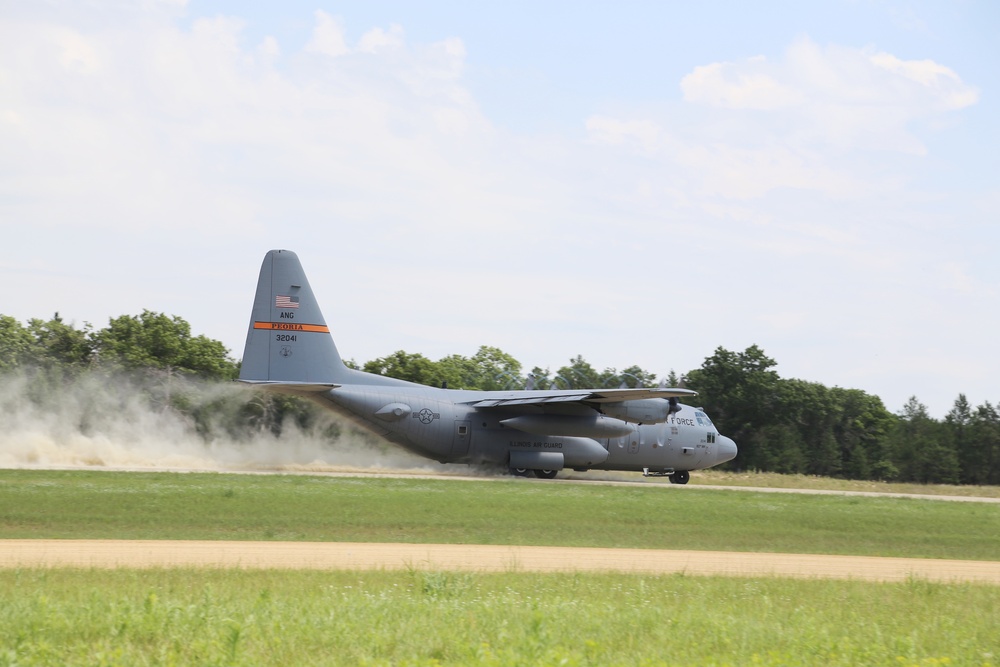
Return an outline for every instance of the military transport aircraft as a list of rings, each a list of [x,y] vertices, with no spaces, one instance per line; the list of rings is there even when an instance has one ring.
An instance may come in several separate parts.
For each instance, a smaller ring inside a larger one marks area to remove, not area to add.
[[[691,470],[707,468],[734,459],[738,449],[731,439],[720,434],[703,410],[678,403],[678,398],[694,396],[696,392],[678,388],[642,388],[498,391],[461,390],[431,387],[360,371],[345,367],[295,252],[274,249],[265,256],[260,272],[240,374],[242,383],[309,398],[418,455],[441,462],[504,466],[514,474],[553,478],[561,468],[641,471],[647,475],[668,476],[672,482],[686,484]]]

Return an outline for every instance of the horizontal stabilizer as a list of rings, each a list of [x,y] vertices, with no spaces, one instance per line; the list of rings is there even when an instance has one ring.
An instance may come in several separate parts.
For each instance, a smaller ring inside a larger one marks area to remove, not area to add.
[[[309,392],[323,392],[338,388],[340,384],[324,383],[290,382],[259,380],[246,380],[240,379],[240,383],[251,385],[258,388],[286,391]]]

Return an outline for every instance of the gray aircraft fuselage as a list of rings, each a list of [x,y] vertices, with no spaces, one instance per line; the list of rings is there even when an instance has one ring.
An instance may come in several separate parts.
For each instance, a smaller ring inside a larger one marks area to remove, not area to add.
[[[444,463],[504,466],[521,475],[533,470],[538,477],[551,477],[562,468],[636,471],[669,476],[672,481],[686,483],[690,471],[714,466],[736,457],[736,443],[720,434],[703,410],[676,402],[677,398],[695,395],[691,390],[669,388],[590,390],[473,391],[435,388],[355,370],[344,365],[296,255],[288,251],[270,251],[262,264],[239,380],[255,386],[306,397],[345,416],[361,426],[421,456]]]
[[[524,416],[524,408],[471,408],[470,405],[494,396],[517,398],[525,392],[485,392],[439,389],[417,385],[393,387],[362,385],[343,385],[313,398],[375,433],[419,455],[445,463],[491,464],[508,465],[512,453],[517,464],[517,453],[563,454],[562,465],[553,462],[554,469],[568,468],[659,472],[666,473],[710,467],[734,458],[737,449],[730,439],[720,435],[703,410],[682,404],[664,422],[649,424],[615,424],[629,432],[611,437],[601,437],[601,429],[591,425],[588,416],[610,422],[593,408],[579,409],[575,404],[563,413],[534,413],[535,421],[527,432],[501,423]],[[548,435],[547,422],[553,417],[563,420],[565,435]],[[545,456],[523,458],[545,461]],[[572,420],[580,417],[578,425]]]

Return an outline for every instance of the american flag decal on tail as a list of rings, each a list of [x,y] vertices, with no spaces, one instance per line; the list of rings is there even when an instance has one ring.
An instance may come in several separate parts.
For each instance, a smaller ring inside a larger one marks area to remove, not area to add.
[[[276,295],[275,302],[275,307],[284,309],[299,308],[299,296],[290,296]]]

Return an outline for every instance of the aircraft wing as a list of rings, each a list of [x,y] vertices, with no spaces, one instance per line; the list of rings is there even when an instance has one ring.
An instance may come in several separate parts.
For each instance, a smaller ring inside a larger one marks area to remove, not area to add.
[[[586,390],[560,390],[539,391],[531,390],[512,392],[502,392],[499,396],[494,393],[491,397],[468,402],[471,407],[484,408],[533,405],[540,406],[562,403],[615,403],[624,401],[657,398],[669,399],[695,396],[698,392],[679,388],[623,388],[621,389]]]

